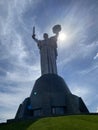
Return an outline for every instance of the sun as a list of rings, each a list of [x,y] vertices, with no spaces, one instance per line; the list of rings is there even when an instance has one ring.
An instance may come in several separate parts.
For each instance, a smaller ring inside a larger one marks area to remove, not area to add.
[[[65,41],[67,39],[67,35],[66,34],[62,32],[63,33],[59,33],[59,35],[58,39],[61,41]]]

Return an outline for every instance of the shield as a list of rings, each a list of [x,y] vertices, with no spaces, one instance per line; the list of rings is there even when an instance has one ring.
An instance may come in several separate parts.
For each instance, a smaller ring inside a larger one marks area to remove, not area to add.
[[[61,25],[56,25],[52,28],[53,32],[54,34],[55,32],[55,34],[61,31]]]

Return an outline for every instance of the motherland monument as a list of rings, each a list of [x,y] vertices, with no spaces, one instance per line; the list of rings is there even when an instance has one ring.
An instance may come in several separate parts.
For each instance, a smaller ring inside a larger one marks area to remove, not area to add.
[[[35,27],[33,27],[33,33],[32,37],[35,42],[36,42],[40,52],[41,73],[41,76],[36,80],[30,96],[25,99],[20,105],[17,112],[14,120],[25,119],[33,119],[37,117],[57,116],[61,115],[80,114],[84,114],[89,113],[89,111],[86,106],[81,97],[75,96],[77,95],[72,94],[67,85],[62,77],[58,75],[57,71],[57,67],[56,60],[58,55],[57,52],[57,40],[59,33],[61,30],[61,26],[59,25],[55,25],[52,29],[55,35],[49,38],[47,33],[46,32],[43,36],[44,38],[43,40],[39,40],[36,38],[35,31]]]
[[[44,40],[39,40],[34,36],[36,36],[35,33],[35,27],[33,27],[33,33],[32,37],[37,44],[37,45],[40,50],[40,54],[41,68],[41,72],[42,76],[44,74],[52,73],[57,74],[57,66],[56,64],[57,54],[58,56],[57,51],[57,40],[60,30],[61,32],[61,26],[59,25],[57,25],[53,27],[53,31],[55,34],[56,35],[49,38],[47,33],[44,33],[43,36]]]

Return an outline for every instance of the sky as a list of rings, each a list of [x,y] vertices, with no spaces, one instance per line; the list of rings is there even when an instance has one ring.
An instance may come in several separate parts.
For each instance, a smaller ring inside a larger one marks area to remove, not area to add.
[[[43,39],[43,33],[47,33],[51,36],[53,36],[52,27],[57,24],[60,24],[62,28],[62,32],[66,34],[66,38],[64,41],[58,40],[58,59],[57,57],[58,75],[64,78],[64,79],[72,93],[82,98],[84,101],[90,112],[98,112],[98,0],[19,0],[0,0],[0,122],[4,122],[8,119],[14,118],[20,103],[22,103],[25,98],[29,96],[33,88],[33,86],[37,78],[41,77],[40,68],[40,59],[39,50],[36,44],[33,40],[31,36],[32,36],[32,29],[35,25],[35,31],[37,39]]]

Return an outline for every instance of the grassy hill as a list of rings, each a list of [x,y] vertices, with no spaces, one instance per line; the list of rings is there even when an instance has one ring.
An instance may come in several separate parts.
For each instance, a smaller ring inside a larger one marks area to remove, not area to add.
[[[16,122],[0,125],[0,130],[98,130],[98,115],[73,115],[71,116],[66,116],[54,117],[42,118],[34,122],[30,120],[31,121],[24,121]]]

